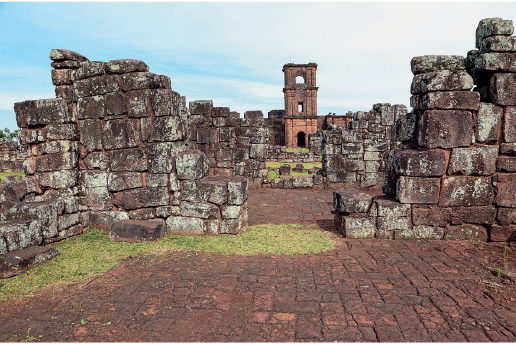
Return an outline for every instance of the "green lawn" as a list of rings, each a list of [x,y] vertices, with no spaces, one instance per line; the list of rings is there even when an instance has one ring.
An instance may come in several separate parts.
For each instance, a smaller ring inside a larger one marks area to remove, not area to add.
[[[0,280],[0,301],[10,300],[41,291],[50,289],[55,290],[76,283],[84,283],[102,274],[128,257],[145,254],[171,254],[175,251],[200,251],[230,255],[238,254],[243,255],[276,254],[288,255],[309,254],[314,254],[334,247],[334,241],[330,238],[328,233],[316,229],[316,225],[283,224],[281,225],[259,225],[246,228],[240,235],[196,236],[166,235],[158,241],[134,243],[110,241],[108,234],[102,234],[100,230],[91,228],[83,235],[52,245],[62,253],[51,261],[29,270],[22,274],[8,279]]]

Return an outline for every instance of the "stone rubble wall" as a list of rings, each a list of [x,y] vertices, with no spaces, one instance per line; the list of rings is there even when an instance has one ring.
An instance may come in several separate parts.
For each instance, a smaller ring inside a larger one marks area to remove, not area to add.
[[[18,142],[9,138],[0,138],[0,172],[23,172],[23,162],[25,158],[25,152],[23,152],[22,147],[18,143]]]
[[[468,52],[467,56],[419,56],[412,59],[411,66],[414,76],[411,88],[411,105],[414,110],[397,121],[397,138],[404,143],[389,152],[387,171],[383,190],[386,196],[371,198],[356,190],[345,193],[339,191],[334,194],[334,205],[337,211],[335,218],[336,225],[348,237],[419,239],[465,239],[479,241],[510,241],[516,229],[516,41],[512,21],[492,18],[480,21],[476,33],[476,50]]]
[[[49,54],[52,61],[52,81],[56,88],[57,98],[16,103],[15,108],[20,134],[20,141],[28,152],[24,167],[26,176],[23,180],[26,189],[17,184],[16,194],[26,207],[43,202],[55,205],[57,222],[44,236],[43,242],[51,242],[82,233],[83,227],[92,226],[108,231],[114,222],[126,219],[162,221],[170,233],[196,234],[237,234],[247,223],[247,205],[248,183],[244,177],[209,176],[209,161],[206,154],[196,149],[196,143],[189,140],[188,113],[184,98],[172,90],[169,77],[152,73],[144,62],[137,60],[114,60],[107,62],[92,61],[72,51],[55,49]],[[6,205],[7,211],[15,209]]]
[[[307,152],[303,150],[299,150],[298,152],[287,152],[286,146],[278,146],[268,145],[267,150],[267,161],[280,162],[293,163],[291,162],[308,163],[321,162],[321,155],[311,151]]]
[[[396,136],[396,121],[406,115],[407,110],[405,105],[391,105],[386,103],[373,104],[373,109],[367,112],[361,111],[346,115],[352,118],[346,129],[336,125],[329,126],[328,130],[322,131],[322,150],[323,174],[325,183],[342,183],[348,186],[362,188],[382,185],[387,168],[386,164],[388,152],[396,147],[398,143]]]

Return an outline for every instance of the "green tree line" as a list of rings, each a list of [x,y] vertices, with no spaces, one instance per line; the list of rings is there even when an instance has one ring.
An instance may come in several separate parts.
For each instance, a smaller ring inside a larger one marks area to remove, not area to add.
[[[1,130],[0,128],[0,138],[4,138],[5,137],[17,140],[18,138],[19,129],[12,132],[11,131],[9,128],[5,127],[4,130]]]

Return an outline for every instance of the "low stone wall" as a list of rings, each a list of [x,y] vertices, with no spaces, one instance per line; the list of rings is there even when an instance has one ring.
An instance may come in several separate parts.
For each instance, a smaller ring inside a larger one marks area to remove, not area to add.
[[[294,162],[303,163],[314,163],[322,161],[321,155],[315,153],[311,151],[307,152],[303,150],[299,150],[298,152],[287,152],[286,146],[279,146],[267,145],[267,161],[280,162],[290,163]]]
[[[25,154],[20,146],[17,141],[7,138],[0,138],[0,172],[23,172],[23,162],[25,158]]]

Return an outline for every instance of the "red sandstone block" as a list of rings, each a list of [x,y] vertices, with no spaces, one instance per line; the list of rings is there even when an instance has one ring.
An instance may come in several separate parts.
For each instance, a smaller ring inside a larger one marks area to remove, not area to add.
[[[475,120],[476,124],[475,129],[475,135],[476,141],[484,143],[497,143],[499,138],[500,130],[502,122],[502,115],[503,109],[492,104],[486,103],[480,103],[480,105]]]
[[[105,106],[107,115],[121,115],[127,113],[127,101],[125,93],[119,92],[114,93],[109,93],[105,95]]]
[[[75,61],[81,61],[79,62],[90,61],[85,57],[75,52],[69,50],[61,49],[52,49],[50,53],[50,59],[54,61],[70,60]]]
[[[501,73],[495,74],[490,78],[490,95],[492,100],[495,104],[502,105],[516,105],[516,74],[512,73]]]
[[[127,107],[128,117],[140,118],[145,117],[150,117],[152,114],[152,108],[150,98],[151,91],[146,89],[144,90],[135,90],[127,92],[126,95]]]
[[[420,146],[428,148],[451,148],[469,146],[472,141],[472,132],[473,128],[472,115],[470,111],[446,110],[427,110],[422,115],[419,122],[418,138],[418,142]]]
[[[446,171],[446,155],[444,151],[440,149],[433,149],[431,150],[418,151],[414,150],[404,150],[396,153],[394,159],[395,172],[401,175],[419,177],[435,177],[442,176]]]
[[[411,63],[411,70],[414,75],[419,74],[432,72],[442,70],[465,70],[465,60],[463,56],[437,55],[427,55],[425,56],[417,56],[412,58]]]
[[[480,46],[479,50],[481,54],[493,52],[516,52],[516,36],[494,36],[492,37],[488,37],[483,40]]]
[[[153,241],[157,240],[163,236],[165,229],[164,223],[161,222],[138,220],[124,220],[113,223],[110,232],[110,239],[114,241],[141,242],[139,241]]]
[[[109,152],[110,160],[110,166],[112,171],[120,172],[127,171],[143,171],[147,170],[147,154],[146,149],[138,148],[132,148],[134,149],[115,150]]]
[[[502,226],[495,224],[493,224],[490,228],[489,235],[490,233],[489,237],[490,241],[499,242],[505,242],[509,241],[509,239],[513,238],[516,233],[516,226],[514,225],[510,225]]]
[[[417,205],[413,204],[412,207],[412,219],[414,225],[421,225],[438,226],[442,227],[450,223],[452,219],[451,208],[446,208],[435,206],[421,205]]]
[[[512,224],[516,224],[516,209],[514,208],[498,208],[498,210],[497,221],[504,226]]]
[[[19,250],[17,250],[1,255],[0,256],[0,278],[9,278],[20,274],[27,270],[27,269],[35,267],[47,261],[60,254],[58,250],[54,248],[37,246],[33,246]]]
[[[151,89],[156,89],[160,87],[160,75],[148,72],[136,72],[134,73],[124,74],[120,76],[121,89],[126,92],[134,90]]]
[[[159,187],[151,188],[145,188],[118,192],[113,200],[113,204],[118,207],[128,210],[131,210],[146,207],[153,207],[169,205],[170,203],[170,195],[167,187]]]
[[[396,197],[401,203],[422,204],[435,204],[439,201],[440,178],[429,178],[413,177],[401,176],[398,180],[396,191]]]
[[[513,208],[516,207],[516,174],[505,174],[499,173],[495,175],[496,184],[495,188],[496,194],[494,202],[497,206],[504,207],[509,207]]]
[[[505,154],[516,155],[516,143],[501,143],[500,146],[500,152],[501,154]]]
[[[454,148],[451,155],[448,170],[448,175],[470,175],[474,174],[479,175],[493,175],[496,171],[496,163],[498,156],[498,146],[490,145],[478,145],[465,148]]]
[[[475,60],[475,68],[484,70],[488,71],[501,72],[516,72],[516,53],[505,53],[494,52],[481,54]]]
[[[112,92],[118,92],[120,88],[119,83],[119,77],[116,75],[104,75],[82,80],[76,80],[73,82],[74,86],[75,96],[79,98],[82,97],[86,97],[96,95],[100,95]]]
[[[473,88],[474,84],[472,77],[465,71],[460,71],[443,70],[441,71],[437,71],[424,74],[419,74],[414,76],[411,87],[411,93],[414,94],[424,93],[438,91],[453,91],[470,90]]]
[[[105,117],[105,97],[102,95],[98,96],[84,97],[78,99],[77,106],[77,113],[78,119],[86,119],[101,118]]]
[[[493,189],[490,177],[460,176],[452,176],[443,178],[439,200],[439,206],[445,207],[450,206],[478,206],[489,205],[492,203]]]
[[[516,157],[503,156],[499,156],[496,163],[496,170],[502,172],[516,172]]]
[[[105,68],[107,73],[117,74],[121,74],[133,72],[148,72],[149,68],[147,64],[142,61],[134,59],[119,59],[117,60],[111,60],[106,63]]]
[[[178,141],[184,139],[186,135],[186,129],[184,123],[179,116],[165,116],[154,118],[152,124],[150,128],[150,132],[149,141],[151,142]],[[216,136],[216,128],[208,128],[214,130],[215,130],[215,138]],[[198,133],[199,136],[200,129]],[[202,141],[198,143],[203,143]]]
[[[445,238],[452,240],[469,240],[480,241],[484,242],[487,241],[488,235],[487,230],[484,226],[471,224],[466,224],[462,225],[452,226],[447,226],[445,232]]]
[[[36,170],[39,172],[45,172],[65,170],[70,170],[76,168],[77,162],[77,156],[76,152],[68,152],[66,153],[49,154],[38,156],[36,159]]]
[[[118,120],[105,121],[103,131],[103,146],[105,150],[110,150],[127,148],[138,147],[141,143],[139,123],[138,119],[120,119]]]
[[[504,20],[500,18],[487,18],[481,20],[478,25],[476,31],[476,48],[480,48],[482,42],[485,38],[493,36],[509,36],[513,34],[514,30],[513,24],[512,20]]]
[[[340,212],[351,213],[367,213],[371,205],[372,197],[364,192],[354,189],[341,189],[333,192],[333,205],[336,210]]]
[[[51,76],[53,85],[71,85],[72,81],[75,77],[76,71],[71,69],[53,69],[51,72]]]
[[[104,62],[94,61],[86,61],[88,62],[83,62],[80,67],[76,70],[75,80],[77,80],[89,78],[94,76],[103,75],[105,74],[105,64]]]
[[[151,102],[152,106],[155,116],[179,116],[180,112],[179,107],[179,99],[180,97],[178,93],[173,91],[170,89],[157,89],[151,91]]]
[[[423,109],[440,109],[451,110],[455,109],[460,110],[477,110],[479,106],[480,100],[480,95],[478,92],[462,91],[449,91],[447,92],[431,92],[424,95],[423,100]]]

